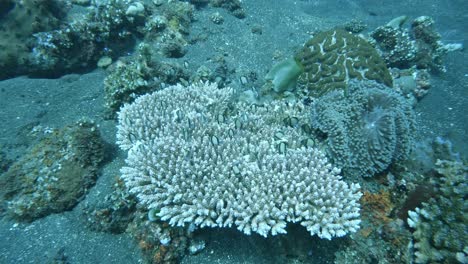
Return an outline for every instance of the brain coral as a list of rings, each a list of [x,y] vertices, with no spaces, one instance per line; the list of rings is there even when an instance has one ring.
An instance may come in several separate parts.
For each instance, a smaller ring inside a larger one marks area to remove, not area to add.
[[[285,233],[286,222],[296,222],[306,227],[310,234],[329,239],[356,231],[359,226],[359,185],[347,183],[341,180],[338,169],[329,164],[323,153],[307,144],[308,135],[300,127],[308,121],[307,112],[302,104],[288,104],[284,102],[274,102],[259,106],[232,102],[233,90],[229,88],[219,89],[215,85],[197,84],[188,87],[174,86],[137,98],[135,102],[122,108],[120,112],[117,139],[121,148],[128,151],[126,166],[121,169],[123,179],[130,192],[136,194],[140,203],[157,212],[157,216],[173,225],[181,226],[191,224],[202,227],[229,227],[233,225],[246,234],[254,232],[264,236]]]
[[[371,81],[351,81],[348,85],[348,95],[346,96],[342,90],[333,91],[317,99],[312,106],[312,126],[327,135],[326,141],[329,153],[335,164],[342,167],[345,175],[369,177],[386,169],[392,162],[402,160],[408,157],[412,146],[415,127],[414,113],[408,102],[396,92],[382,84]]]
[[[335,29],[329,31],[318,33],[314,37],[304,44],[303,48],[295,54],[295,60],[303,66],[304,72],[298,77],[298,88],[303,94],[314,96],[319,96],[329,91],[337,89],[346,89],[346,85],[350,79],[367,80],[373,80],[391,87],[392,85],[392,79],[385,64],[373,46],[363,39],[347,32],[341,29]]]

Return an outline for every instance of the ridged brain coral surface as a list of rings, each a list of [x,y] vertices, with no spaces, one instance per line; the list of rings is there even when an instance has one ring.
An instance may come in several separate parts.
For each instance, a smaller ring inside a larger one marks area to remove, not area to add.
[[[330,156],[336,165],[342,167],[346,176],[357,177],[369,177],[386,169],[393,162],[403,160],[408,157],[412,148],[415,129],[415,120],[414,113],[408,102],[399,94],[384,85],[371,81],[351,81],[348,85],[348,96],[342,91],[333,91],[315,100],[312,106],[312,126],[327,135],[326,142]]]
[[[295,55],[295,59],[304,67],[304,72],[298,77],[298,90],[306,95],[319,96],[336,89],[346,89],[346,85],[351,79],[362,80],[373,80],[391,87],[392,85],[392,79],[383,59],[378,54],[374,47],[365,40],[341,29],[336,29],[316,34],[312,39],[305,43],[303,48]]]
[[[299,127],[308,121],[308,114],[303,105],[274,102],[261,106],[248,105],[241,103],[230,103],[234,91],[229,88],[220,89],[210,84],[196,84],[188,87],[173,86],[139,98],[131,105],[127,105],[119,112],[118,141],[121,148],[128,151],[127,165],[121,169],[122,176],[129,190],[136,195],[141,203],[159,212],[157,216],[173,225],[182,226],[188,224],[204,227],[229,227],[233,225],[246,234],[254,232],[264,236],[285,233],[286,222],[296,222],[306,227],[310,234],[329,239],[356,231],[359,227],[359,199],[361,195],[358,184],[348,184],[340,179],[339,170],[332,166],[318,149],[304,146],[307,135]],[[284,124],[284,119],[293,118],[292,126]]]

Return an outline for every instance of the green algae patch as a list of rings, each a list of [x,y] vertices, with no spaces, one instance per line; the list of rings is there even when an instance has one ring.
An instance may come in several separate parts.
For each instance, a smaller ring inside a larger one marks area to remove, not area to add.
[[[295,88],[297,79],[299,75],[303,73],[303,67],[292,58],[290,58],[279,63],[273,66],[265,78],[267,81],[271,82],[271,90],[276,94],[282,94],[289,91],[293,91]]]

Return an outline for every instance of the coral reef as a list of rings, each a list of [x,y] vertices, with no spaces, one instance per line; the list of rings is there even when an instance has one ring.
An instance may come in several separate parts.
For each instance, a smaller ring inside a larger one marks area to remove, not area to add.
[[[428,93],[431,86],[431,82],[430,81],[431,77],[428,69],[418,69],[415,67],[407,69],[392,68],[390,69],[392,76],[394,80],[393,84],[394,84],[393,88],[407,98],[415,103],[422,98]]]
[[[357,36],[351,34],[342,29],[336,29],[328,31],[321,32],[317,34],[310,40],[296,53],[294,58],[287,59],[273,66],[264,79],[267,80],[259,92],[259,99],[263,99],[297,97],[318,97],[332,90],[341,89],[346,91],[348,82],[355,79],[360,80],[373,80],[391,87],[392,85],[392,78],[384,62],[380,57],[375,49],[365,40]]]
[[[378,28],[372,32],[368,41],[347,31],[358,32],[365,27],[357,21],[352,21],[344,25],[344,29],[338,28],[316,34],[291,58],[274,65],[265,78],[266,82],[259,91],[259,99],[298,97],[318,97],[330,91],[338,89],[347,89],[347,83],[351,80],[372,80],[390,87],[394,87],[414,102],[426,95],[430,87],[429,70],[445,71],[441,60],[446,52],[452,49],[461,49],[461,44],[449,45],[443,45],[440,40],[440,36],[434,29],[434,22],[430,17],[424,16],[414,19],[410,30],[402,27],[407,20],[407,16],[401,16]]]
[[[28,44],[33,34],[43,31],[49,31],[55,29],[59,26],[67,11],[67,7],[65,1],[51,0],[36,1],[30,0],[10,0],[0,2],[0,48],[2,51],[0,54],[0,79],[7,78],[28,70],[27,68],[29,51]]]
[[[148,92],[154,91],[167,84],[174,84],[182,79],[187,78],[187,74],[183,68],[176,63],[170,63],[163,61],[159,61],[157,55],[156,57],[148,44],[142,42],[137,48],[134,56],[126,57],[122,58],[108,68],[108,74],[104,81],[105,98],[106,106],[109,111],[110,116],[113,116],[124,103],[130,103],[138,96]]]
[[[339,264],[350,263],[411,263],[412,253],[408,248],[411,238],[411,233],[405,225],[405,222],[395,214],[396,202],[403,196],[394,187],[388,188],[384,185],[378,185],[379,190],[375,192],[365,191],[360,201],[361,205],[361,228],[359,232],[351,235],[349,240],[341,244],[341,248],[335,254],[335,263]]]
[[[384,62],[372,45],[362,38],[351,34],[341,29],[336,29],[316,34],[313,38],[305,43],[303,47],[295,56],[295,60],[304,67],[304,71],[298,78],[298,89],[300,93],[316,97],[324,94],[331,90],[342,89],[346,89],[346,85],[351,79],[364,80],[373,80],[391,87],[392,85],[392,79]]]
[[[438,160],[448,160],[461,161],[460,153],[453,151],[453,145],[451,141],[445,138],[441,137],[437,137],[432,139],[427,139],[416,143],[413,151],[410,158],[405,163],[405,167],[411,171],[417,173],[422,174],[426,174],[435,169],[435,165]]]
[[[2,152],[3,147],[4,146],[0,145],[0,174],[8,170],[9,166],[11,165],[12,161],[8,159],[3,151]]]
[[[113,186],[112,192],[105,196],[104,200],[93,206],[87,205],[83,212],[86,223],[89,229],[97,231],[115,233],[121,233],[125,231],[127,227],[134,218],[136,207],[136,198],[127,192],[123,183],[119,178]]]
[[[51,31],[45,31],[34,34],[35,41],[32,44],[32,51],[29,57],[30,70],[37,75],[46,76],[51,74],[58,75],[73,71],[95,67],[97,61],[104,55],[113,56],[123,53],[131,47],[135,40],[135,36],[141,36],[140,32],[144,25],[145,17],[131,12],[126,12],[135,5],[131,0],[110,0],[109,2],[103,3],[93,7],[84,17],[80,17],[58,29]]]
[[[435,169],[436,173],[431,178],[432,184],[438,187],[436,196],[413,211],[409,211],[407,220],[410,227],[414,229],[413,236],[414,242],[414,255],[416,263],[467,263],[468,253],[468,247],[466,243],[468,240],[468,232],[466,226],[468,219],[468,211],[467,204],[465,200],[468,193],[468,187],[467,183],[468,169],[467,165],[461,162],[442,160],[438,160]]]
[[[165,222],[160,221],[159,217],[154,215],[154,211],[141,206],[137,206],[137,200],[135,196],[130,194],[124,184],[121,178],[117,177],[112,189],[112,193],[107,194],[103,200],[99,201],[95,204],[86,204],[82,212],[85,220],[86,227],[93,231],[106,232],[116,234],[126,232],[134,237],[138,246],[141,250],[146,263],[180,263],[181,258],[188,252],[195,253],[203,249],[204,244],[204,240],[194,240],[193,228],[175,228],[170,226]]]
[[[410,239],[410,233],[406,231],[400,219],[389,223],[381,227],[373,226],[366,228],[364,233],[359,232],[358,234],[352,236],[352,240],[342,245],[342,248],[335,253],[335,258],[334,263],[338,264],[357,263],[383,263],[387,264],[410,263],[411,257],[411,253],[408,249],[408,242]],[[370,230],[375,230],[375,232],[367,233]]]
[[[219,7],[223,8],[227,10],[236,17],[239,18],[245,18],[246,15],[240,0],[210,0],[210,4],[215,7]]]
[[[417,50],[413,41],[411,40],[409,32],[402,30],[399,23],[391,23],[395,20],[393,20],[384,26],[380,26],[371,33],[371,36],[376,43],[379,51],[389,67],[407,68],[414,59],[415,59]],[[403,22],[407,20],[405,19]]]
[[[142,251],[146,262],[145,263],[164,264],[180,263],[180,260],[189,252],[197,248],[191,249],[189,248],[191,247],[201,246],[197,243],[203,243],[203,241],[197,242],[193,240],[193,229],[188,228],[186,229],[178,227],[170,227],[167,223],[159,221],[152,221],[147,218],[147,213],[138,209],[134,214],[134,221],[128,226],[127,230],[137,241],[138,246]]]
[[[186,46],[188,42],[186,38],[189,32],[189,28],[193,18],[194,7],[190,3],[174,1],[165,4],[156,9],[148,20],[145,26],[145,44],[150,46],[151,48],[167,58],[181,58],[187,53]]]
[[[103,144],[96,126],[89,122],[80,122],[59,130],[53,129],[47,129],[43,131],[44,137],[17,161],[10,166],[9,170],[0,177],[0,183],[3,187],[0,193],[3,202],[0,206],[1,211],[6,210],[9,215],[20,221],[31,221],[44,216],[70,209],[75,206],[86,191],[95,181],[98,171],[98,166],[103,159]]]
[[[104,84],[106,107],[113,112],[117,111],[124,103],[130,102],[136,97],[149,91],[155,90],[159,83],[154,80],[151,76],[153,71],[150,67],[145,67],[146,64],[136,61],[129,61],[119,60],[109,69],[109,73],[104,80]]]
[[[130,54],[137,38],[144,38],[144,45],[149,46],[155,50],[152,54],[159,54],[172,58],[179,58],[185,55],[187,42],[184,37],[188,32],[189,25],[192,20],[194,8],[191,4],[177,1],[168,2],[157,6],[136,1],[126,0],[112,0],[92,7],[88,13],[82,18],[76,19],[57,30],[38,33],[34,35],[35,39],[30,56],[31,67],[36,74],[43,76],[51,72],[56,75],[71,71],[93,68],[96,62],[100,63],[99,59],[105,58],[109,60],[123,54]],[[134,62],[134,67],[143,67],[146,65],[137,65],[143,61],[139,59],[140,53],[134,57],[139,63]],[[126,75],[134,74],[134,70],[130,70]]]
[[[308,122],[308,116],[302,103],[274,102],[260,106],[232,102],[233,92],[231,88],[218,89],[216,85],[199,83],[187,87],[171,86],[151,94],[138,97],[134,103],[123,107],[119,113],[117,140],[120,147],[128,152],[125,166],[121,169],[122,177],[130,192],[135,194],[142,205],[157,211],[156,215],[171,225],[182,226],[191,224],[202,227],[229,227],[233,225],[246,234],[257,233],[264,236],[285,233],[286,222],[296,222],[306,227],[310,234],[329,239],[355,232],[359,227],[359,185],[344,183],[339,175],[339,170],[330,164],[323,153],[312,146],[313,142],[304,128]]]
[[[351,81],[348,85],[348,95],[342,90],[333,91],[315,100],[312,106],[312,127],[325,134],[325,141],[329,155],[336,166],[342,167],[344,174],[351,177],[369,177],[386,169],[393,163],[407,158],[412,148],[415,125],[414,113],[410,105],[397,93],[384,85],[371,81]]]
[[[344,24],[343,27],[346,31],[356,34],[360,33],[366,29],[367,27],[367,26],[363,21],[354,19]]]
[[[108,69],[109,73],[105,80],[106,106],[110,111],[110,116],[114,116],[115,112],[125,103],[132,102],[138,95],[157,90],[158,88],[184,81],[188,79],[188,75],[183,67],[170,58],[182,58],[185,54],[188,41],[186,40],[193,17],[194,6],[186,2],[172,1],[158,4],[156,8],[149,6],[147,11],[152,14],[147,17],[144,27],[144,38],[142,42],[135,47],[135,51],[131,55],[121,58]]]
[[[425,16],[422,16],[415,18],[411,25],[411,33],[413,38],[414,38],[417,49],[417,53],[415,59],[415,66],[419,68],[445,72],[445,68],[443,64],[443,58],[446,54],[447,50],[443,43],[440,41],[441,37],[439,33],[435,29],[434,25],[434,21],[431,17]]]

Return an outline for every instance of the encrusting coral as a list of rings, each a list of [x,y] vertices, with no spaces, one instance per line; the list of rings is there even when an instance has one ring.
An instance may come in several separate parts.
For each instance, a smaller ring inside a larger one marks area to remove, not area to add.
[[[254,232],[264,236],[286,233],[285,227],[288,222],[296,222],[306,227],[310,234],[328,239],[343,236],[359,229],[359,199],[361,195],[358,184],[346,184],[339,175],[340,170],[332,166],[321,151],[313,147],[306,129],[300,129],[308,123],[308,110],[300,103],[291,104],[277,101],[258,106],[232,101],[234,91],[230,88],[218,89],[215,84],[200,83],[185,87],[177,85],[137,98],[134,103],[125,105],[119,113],[117,140],[121,148],[128,151],[126,166],[121,169],[122,177],[129,190],[137,196],[140,202],[164,221],[168,221],[172,225],[182,226],[190,224],[202,227],[229,227],[233,225],[246,234]]]
[[[462,162],[442,160],[437,160],[435,170],[437,174],[430,178],[434,185],[439,186],[436,197],[430,199],[427,203],[423,203],[420,207],[408,212],[409,216],[407,220],[409,226],[414,229],[413,234],[415,263],[468,263],[468,247],[466,243],[468,240],[468,232],[466,226],[468,219],[468,209],[465,199],[468,192],[468,187],[466,183],[468,172],[468,167]]]

